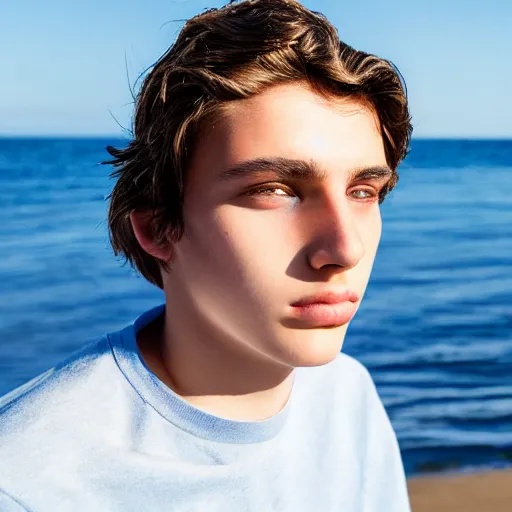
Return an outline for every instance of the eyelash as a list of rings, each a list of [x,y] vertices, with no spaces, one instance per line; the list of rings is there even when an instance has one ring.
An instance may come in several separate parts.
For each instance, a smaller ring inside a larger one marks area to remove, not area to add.
[[[269,185],[261,186],[251,190],[247,191],[244,195],[252,196],[265,195],[273,195],[264,193],[266,192],[276,190],[282,190],[288,193],[291,190],[279,185]],[[380,191],[374,192],[368,189],[357,189],[357,191],[363,191],[371,194],[370,196],[364,199],[358,199],[364,202],[368,202],[374,199],[380,199]]]

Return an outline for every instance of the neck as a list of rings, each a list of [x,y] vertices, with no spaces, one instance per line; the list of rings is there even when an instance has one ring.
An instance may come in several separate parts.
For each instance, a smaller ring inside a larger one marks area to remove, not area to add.
[[[268,360],[257,353],[251,353],[250,349],[237,341],[216,334],[211,326],[206,326],[180,311],[168,302],[165,311],[165,315],[153,322],[139,333],[138,342],[142,356],[148,366],[159,379],[184,399],[193,405],[211,414],[228,419],[240,421],[262,421],[275,415],[284,407],[290,395],[294,377],[293,368],[283,366]]]

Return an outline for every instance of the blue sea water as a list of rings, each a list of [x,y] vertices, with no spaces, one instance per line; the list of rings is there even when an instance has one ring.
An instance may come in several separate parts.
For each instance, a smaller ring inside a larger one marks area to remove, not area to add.
[[[498,467],[512,464],[512,141],[414,140],[410,154],[401,168],[399,184],[382,206],[384,231],[369,287],[361,309],[351,326],[343,350],[361,360],[371,371],[399,438],[407,474],[448,469],[466,470],[478,467]],[[162,294],[114,257],[108,243],[105,199],[114,184],[108,177],[111,168],[96,164],[107,158],[106,144],[123,145],[124,141],[91,139],[0,139],[0,396],[62,360],[88,340],[131,322],[139,313],[163,300]]]

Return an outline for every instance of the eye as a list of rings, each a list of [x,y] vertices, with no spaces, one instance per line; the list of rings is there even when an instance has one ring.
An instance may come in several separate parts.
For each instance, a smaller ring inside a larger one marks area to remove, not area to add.
[[[288,196],[294,194],[290,190],[280,185],[264,185],[266,186],[261,186],[254,189],[248,191],[243,194],[246,195],[251,196],[266,195],[264,196],[280,195],[281,197]],[[274,191],[279,191],[283,194],[275,194]]]
[[[373,189],[363,188],[357,188],[359,189],[355,189],[350,192],[350,196],[354,198],[355,199],[365,201],[371,200],[378,199],[378,193],[377,191]]]

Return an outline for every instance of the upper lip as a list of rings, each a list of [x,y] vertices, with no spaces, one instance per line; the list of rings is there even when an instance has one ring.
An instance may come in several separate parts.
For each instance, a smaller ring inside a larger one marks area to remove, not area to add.
[[[307,296],[292,304],[292,306],[304,306],[314,304],[335,304],[349,301],[353,302],[357,302],[359,299],[358,295],[353,291],[348,288],[333,290],[327,290],[316,293],[316,294]]]

